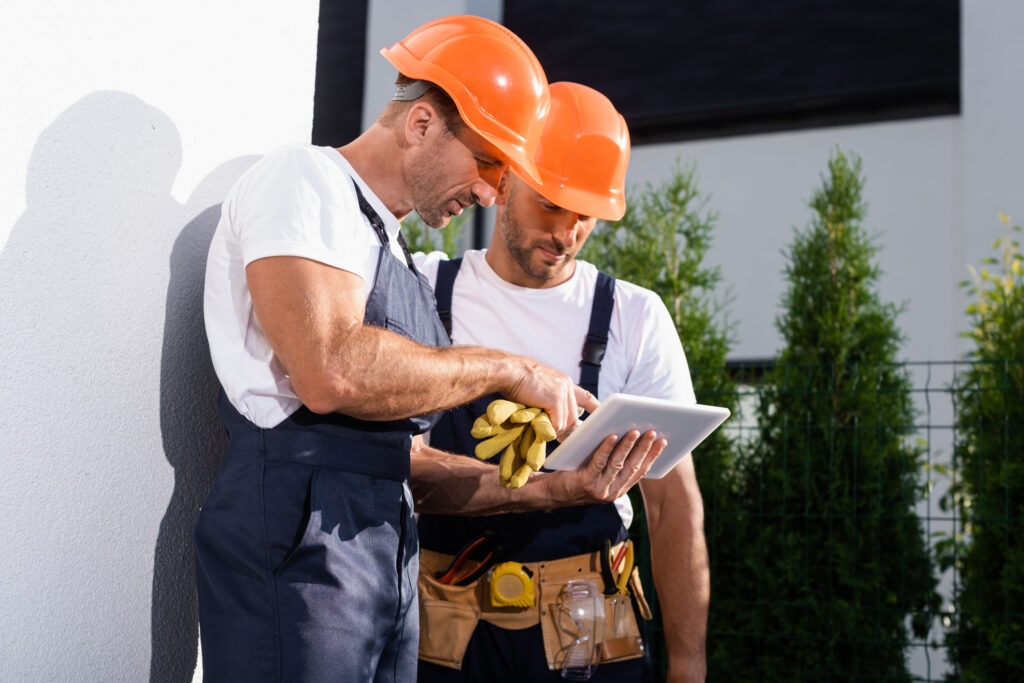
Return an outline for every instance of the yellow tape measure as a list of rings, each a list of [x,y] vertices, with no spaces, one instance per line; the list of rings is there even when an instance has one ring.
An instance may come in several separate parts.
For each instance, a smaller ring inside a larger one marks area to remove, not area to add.
[[[528,607],[533,605],[535,601],[534,586],[531,573],[522,564],[515,562],[504,562],[494,567],[490,580],[490,594],[492,606],[499,607],[509,606],[522,607]]]

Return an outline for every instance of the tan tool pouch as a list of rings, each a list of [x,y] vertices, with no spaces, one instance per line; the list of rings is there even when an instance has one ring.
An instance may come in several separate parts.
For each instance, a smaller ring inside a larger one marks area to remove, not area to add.
[[[604,586],[600,572],[600,558],[598,553],[523,565],[533,573],[537,604],[530,608],[495,608],[490,605],[487,576],[467,586],[453,586],[440,583],[433,578],[435,572],[446,566],[452,557],[424,549],[420,553],[419,596],[420,624],[419,658],[446,667],[460,669],[468,643],[479,621],[484,619],[502,628],[523,629],[540,622],[548,667],[553,670],[561,668],[569,648],[578,636],[573,623],[559,606],[566,584],[573,579],[589,579],[601,590]],[[605,625],[602,644],[599,651],[601,662],[623,661],[643,656],[644,649],[629,595],[616,594],[604,597]]]
[[[592,581],[599,589],[603,589],[603,582],[599,572],[588,572],[581,569],[577,573],[554,576],[543,574],[540,589],[540,618],[546,657],[549,669],[556,670],[561,669],[571,646],[579,636],[578,629],[561,605],[565,595],[565,588],[569,581],[579,579]],[[629,595],[616,594],[604,597],[605,614],[603,639],[600,647],[595,652],[595,658],[599,657],[598,661],[592,663],[621,661],[642,657],[645,651]]]
[[[431,561],[438,555],[424,550],[421,554],[420,572],[418,579],[420,623],[419,658],[446,667],[460,669],[466,649],[480,617],[480,599],[478,593],[485,581],[478,581],[466,586],[453,586],[440,583],[433,578],[433,573],[444,565]]]

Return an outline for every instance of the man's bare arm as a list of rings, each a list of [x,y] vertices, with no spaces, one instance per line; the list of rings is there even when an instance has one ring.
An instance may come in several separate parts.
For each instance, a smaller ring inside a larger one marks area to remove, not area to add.
[[[613,435],[606,438],[591,457],[586,466],[576,471],[559,471],[548,473],[534,473],[523,487],[515,489],[500,486],[496,467],[475,459],[438,450],[425,445],[420,436],[414,441],[411,457],[411,485],[417,512],[456,515],[477,515],[534,510],[547,510],[576,505],[611,502],[623,495],[646,474],[666,445],[664,439],[656,440],[656,432],[640,434],[636,430],[626,433],[621,440]]]
[[[295,392],[307,407],[318,413],[340,412],[363,419],[377,420],[402,418],[445,410],[491,392],[501,392],[512,399],[548,411],[557,432],[562,432],[575,423],[577,403],[588,410],[596,409],[597,401],[564,375],[526,358],[477,347],[433,347],[421,345],[384,329],[363,324],[365,302],[362,277],[301,257],[280,256],[255,260],[245,268],[256,317],[278,360],[288,375]]]
[[[703,504],[691,456],[687,456],[661,480],[648,479],[641,482],[650,535],[652,571],[659,600],[669,660],[668,683],[704,681],[706,673],[705,642],[710,591],[710,574],[703,527]]]

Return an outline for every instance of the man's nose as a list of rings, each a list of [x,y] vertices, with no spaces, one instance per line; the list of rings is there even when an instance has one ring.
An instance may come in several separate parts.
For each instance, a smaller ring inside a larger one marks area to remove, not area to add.
[[[488,174],[481,174],[480,178],[471,188],[475,202],[482,207],[487,208],[494,204],[497,194],[496,186],[498,181],[496,179],[493,185],[484,177]]]
[[[569,249],[573,247],[577,240],[582,221],[579,214],[569,213],[563,220],[558,223],[553,235],[556,242],[564,249]]]

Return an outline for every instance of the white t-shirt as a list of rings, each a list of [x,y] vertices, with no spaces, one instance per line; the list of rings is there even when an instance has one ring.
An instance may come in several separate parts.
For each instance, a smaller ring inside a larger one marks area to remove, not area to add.
[[[452,295],[452,344],[483,346],[526,356],[564,373],[576,381],[580,380],[580,358],[588,328],[598,271],[591,263],[577,261],[573,277],[558,286],[540,289],[521,287],[504,281],[485,260],[486,249],[465,252]],[[667,308],[656,293],[628,282],[616,280],[615,303],[609,326],[608,342],[599,377],[599,398],[615,393],[625,393],[688,403],[696,402],[685,354]],[[416,265],[428,278],[432,286],[436,285],[438,262],[448,258],[443,252],[413,255]],[[633,517],[628,498],[624,497],[616,503],[627,527]]]
[[[275,426],[302,406],[288,379],[276,361],[253,310],[244,269],[252,261],[271,256],[299,256],[360,275],[367,297],[372,289],[381,245],[369,222],[361,212],[352,181],[357,180],[364,196],[383,220],[393,253],[404,259],[396,239],[399,229],[398,221],[335,148],[293,144],[265,156],[240,177],[223,202],[220,221],[213,236],[208,256],[204,297],[204,319],[214,368],[231,404],[245,417],[262,429]]]

